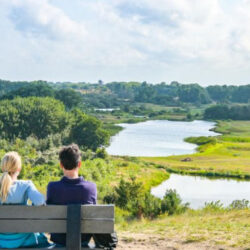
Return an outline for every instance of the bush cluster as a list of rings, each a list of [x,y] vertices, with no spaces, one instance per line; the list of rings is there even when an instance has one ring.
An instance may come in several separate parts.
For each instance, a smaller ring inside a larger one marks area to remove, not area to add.
[[[180,197],[175,190],[167,190],[163,199],[162,200],[154,196],[148,191],[144,190],[142,183],[137,181],[135,177],[131,177],[128,181],[121,179],[119,185],[115,188],[113,192],[106,195],[103,200],[106,203],[113,203],[120,208],[127,210],[131,213],[132,216],[136,216],[138,218],[144,217],[152,219],[158,216],[158,215],[166,213],[170,215],[183,212],[188,208],[188,204],[183,204]]]
[[[222,204],[220,200],[216,201],[208,202],[205,203],[204,210],[232,210],[245,209],[250,208],[250,201],[246,200],[247,199],[244,199],[240,200],[235,200],[230,204],[226,207]]]

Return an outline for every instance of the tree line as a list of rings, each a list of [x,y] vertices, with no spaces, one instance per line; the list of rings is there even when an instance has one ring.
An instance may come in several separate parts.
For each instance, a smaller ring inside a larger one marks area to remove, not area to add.
[[[221,103],[225,104],[230,103],[248,103],[250,100],[250,84],[241,86],[225,85],[215,85],[206,87],[202,87],[198,84],[194,83],[190,84],[182,84],[178,82],[171,82],[171,84],[167,84],[164,82],[157,84],[152,84],[145,82],[113,82],[105,84],[75,83],[54,83],[42,81],[26,82],[12,82],[0,80],[0,99],[12,99],[18,96],[24,97],[31,96],[50,96],[62,101],[66,106],[67,108],[71,108],[77,104],[82,103],[90,107],[105,108],[116,107],[128,102],[131,103],[138,102],[145,103],[151,103],[170,106],[179,106],[184,103],[189,103],[197,105],[213,103]]]
[[[214,105],[214,106],[207,108],[204,113],[204,118],[207,119],[216,119],[221,120],[225,119],[240,120],[250,120],[250,105],[231,105],[233,106],[227,105]]]

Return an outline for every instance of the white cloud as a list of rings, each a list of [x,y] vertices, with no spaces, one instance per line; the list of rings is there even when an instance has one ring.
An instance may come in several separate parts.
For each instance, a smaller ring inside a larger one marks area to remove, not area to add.
[[[68,17],[63,11],[57,8],[52,5],[46,0],[10,0],[11,7],[9,16],[15,26],[16,29],[29,35],[39,37],[43,35],[50,39],[60,39],[77,38],[81,38],[86,37],[86,30],[83,24],[75,22]]]
[[[13,76],[12,63],[18,65],[15,75],[30,78],[40,78],[58,80],[91,80],[101,78],[109,80],[130,79],[158,81],[169,80],[170,76],[178,80],[181,74],[186,81],[199,81],[203,76],[190,72],[190,67],[199,68],[208,75],[204,81],[214,79],[229,81],[230,79],[249,80],[247,72],[250,67],[249,59],[250,45],[250,29],[248,24],[250,20],[250,1],[240,0],[234,3],[234,8],[224,8],[230,4],[228,0],[137,0],[111,0],[107,1],[99,0],[72,1],[54,0],[0,0],[0,4],[7,10],[0,16],[0,31],[5,37],[0,41],[0,45],[4,50],[0,57],[8,55],[7,65],[4,65],[4,72],[0,70],[0,74]],[[28,72],[20,62],[25,62],[34,70]],[[214,77],[209,76],[214,73]]]

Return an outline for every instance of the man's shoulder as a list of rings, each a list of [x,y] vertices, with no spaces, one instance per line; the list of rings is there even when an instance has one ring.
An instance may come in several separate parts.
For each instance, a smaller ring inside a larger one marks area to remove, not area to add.
[[[82,182],[84,186],[94,188],[96,189],[96,183],[89,181],[83,180]]]
[[[48,183],[47,187],[50,188],[56,187],[61,185],[61,180],[57,181],[53,181]]]

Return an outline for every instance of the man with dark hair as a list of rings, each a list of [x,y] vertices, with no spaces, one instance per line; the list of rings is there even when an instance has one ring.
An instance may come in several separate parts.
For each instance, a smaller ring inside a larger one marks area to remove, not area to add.
[[[63,147],[59,153],[60,166],[63,170],[64,176],[60,181],[52,182],[49,183],[47,189],[47,204],[61,205],[74,204],[96,204],[97,200],[97,193],[96,184],[91,182],[85,181],[83,177],[79,177],[79,169],[81,165],[81,154],[79,148],[76,144],[71,144],[71,145]],[[95,241],[99,248],[102,246],[111,249],[116,246],[117,239],[115,234],[113,235],[93,235]],[[59,234],[51,233],[51,240],[58,245],[66,246],[66,234]],[[82,246],[88,246],[89,241],[92,236],[91,234],[82,234]]]

